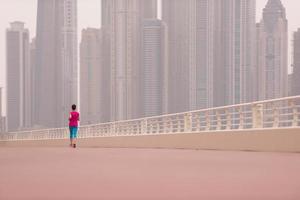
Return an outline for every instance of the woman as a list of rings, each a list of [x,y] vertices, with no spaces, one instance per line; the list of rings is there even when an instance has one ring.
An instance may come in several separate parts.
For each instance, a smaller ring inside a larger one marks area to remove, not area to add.
[[[70,113],[69,121],[70,137],[70,146],[74,148],[76,148],[76,141],[78,129],[79,114],[76,110],[76,105],[72,105],[72,111]]]

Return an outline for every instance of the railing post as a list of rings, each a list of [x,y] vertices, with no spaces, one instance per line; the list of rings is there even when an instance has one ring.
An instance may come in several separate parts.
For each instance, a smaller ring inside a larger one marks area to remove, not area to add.
[[[167,133],[168,132],[167,129],[168,131],[167,127],[168,125],[167,118],[165,117],[162,118],[163,130],[163,134]]]
[[[126,135],[131,135],[133,133],[133,129],[134,125],[133,127],[133,122],[127,122],[126,125],[127,123],[126,127],[127,127]]]
[[[220,111],[217,110],[216,112],[217,120],[217,128],[215,129],[220,130],[222,129],[222,123],[221,118]]]
[[[296,106],[294,101],[290,100],[292,101],[289,101],[289,105],[292,109],[293,114],[292,117],[293,115],[292,125],[293,127],[297,127],[298,125],[299,116],[298,115],[298,110]]]
[[[145,134],[143,135],[147,134],[147,119],[143,119],[141,122],[141,134]]]
[[[198,114],[197,116],[196,114],[196,132],[200,132],[201,130],[201,117],[200,119],[201,115],[202,114]]]
[[[156,118],[154,122],[155,124],[155,134],[159,134],[159,123],[157,119]]]
[[[239,116],[239,128],[240,130],[244,129],[244,115],[241,107],[238,108]]]
[[[173,133],[174,131],[173,123],[174,125],[173,121],[173,117],[170,117],[170,124],[169,122],[170,128],[170,133]]]
[[[153,119],[151,119],[149,123],[148,121],[149,129],[149,134],[153,134]]]
[[[273,104],[273,117],[274,119],[273,128],[278,128],[279,126],[279,112],[278,107],[277,109],[275,104]]]
[[[186,113],[184,116],[184,131],[185,133],[193,131],[192,130],[192,114],[190,113]]]
[[[209,111],[207,111],[205,115],[206,117],[206,131],[209,131],[210,129],[210,118]]]
[[[229,109],[226,109],[225,114],[226,112],[226,130],[231,130],[232,123],[231,119],[232,121],[231,113],[230,115]]]
[[[263,105],[261,104],[256,104],[252,105],[252,112],[253,124],[253,128],[263,128]]]
[[[115,122],[111,124],[110,132],[108,136],[110,137],[116,134],[116,122]]]

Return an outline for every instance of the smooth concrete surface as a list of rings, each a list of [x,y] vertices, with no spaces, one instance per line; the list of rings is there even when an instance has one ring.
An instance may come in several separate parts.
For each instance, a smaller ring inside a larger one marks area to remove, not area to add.
[[[0,147],[0,200],[7,200],[300,200],[300,154],[280,153],[248,152],[214,151],[179,150],[155,149],[117,149],[83,148],[72,149],[67,147],[61,148],[14,148]]]
[[[84,139],[80,139],[78,142],[79,146],[84,147],[97,147],[120,148],[155,148],[178,149],[191,149],[214,150],[254,151],[271,152],[289,152],[300,153],[300,128],[289,128],[291,129],[257,130],[229,131],[210,132],[174,134],[139,136],[111,137],[105,137]],[[0,142],[0,146],[28,147],[49,146],[68,146],[68,140],[43,140],[41,141],[30,141],[8,142]]]

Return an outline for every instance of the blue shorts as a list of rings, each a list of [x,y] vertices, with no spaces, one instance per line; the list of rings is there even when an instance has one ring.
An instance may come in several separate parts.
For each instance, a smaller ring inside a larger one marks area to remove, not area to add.
[[[72,126],[69,127],[70,133],[70,139],[78,138],[77,137],[78,127],[70,127]]]

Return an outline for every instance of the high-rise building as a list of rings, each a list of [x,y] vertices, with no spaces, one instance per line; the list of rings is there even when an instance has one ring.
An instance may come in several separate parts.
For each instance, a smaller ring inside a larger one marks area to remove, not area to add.
[[[233,81],[233,95],[232,99],[229,103],[233,104],[237,104],[242,103],[251,102],[256,100],[255,92],[256,64],[256,0],[235,0],[234,34],[234,67],[233,74],[234,72]]]
[[[169,76],[168,80],[169,88],[168,112],[172,113],[190,110],[196,99],[194,91],[196,91],[194,82],[196,74],[195,69],[196,71],[196,36],[196,2],[189,0],[185,1],[177,0],[162,0],[162,19],[166,24],[168,28],[168,39],[169,63],[168,72]]]
[[[2,105],[3,107],[2,100],[2,91],[3,91],[1,87],[0,88],[0,134],[6,131],[5,124],[5,119],[2,112]]]
[[[161,114],[166,113],[165,106],[167,90],[167,61],[167,57],[166,42],[167,32],[165,24],[161,20],[155,19],[146,19],[143,21],[142,32],[142,47],[141,45],[142,56],[140,81],[141,110],[142,110],[141,117],[145,117],[161,115]]]
[[[2,110],[3,103],[2,105],[2,90],[3,90],[1,86],[0,89],[0,120],[3,115]],[[0,129],[1,131],[1,127]],[[0,125],[1,125],[1,124],[0,123]]]
[[[110,83],[111,99],[110,103],[111,111],[111,121],[130,119],[140,116],[139,87],[139,80],[141,56],[140,50],[141,40],[140,42],[142,20],[146,18],[156,18],[157,12],[157,0],[102,0],[102,26],[104,30],[104,36],[105,40],[104,44],[104,48],[110,52],[104,54],[109,56],[105,58],[104,62],[106,66],[110,68]]]
[[[6,41],[7,63],[7,115],[8,131],[14,131],[19,130],[23,128],[29,128],[31,125],[31,108],[30,104],[31,100],[31,95],[30,82],[31,78],[30,73],[31,71],[29,61],[29,30],[24,28],[24,22],[12,22],[10,28],[6,32]]]
[[[36,118],[36,113],[37,109],[36,108],[36,104],[35,99],[36,101],[35,95],[36,97],[35,89],[36,89],[35,85],[35,81],[36,61],[36,40],[37,39],[33,38],[30,44],[30,62],[31,74],[30,72],[31,78],[30,82],[31,84],[31,88],[30,86],[31,92],[31,102],[29,102],[31,107],[31,114],[32,128],[34,128],[35,127],[37,123]]]
[[[167,24],[169,36],[169,83],[170,87],[169,92],[169,106],[170,112],[177,112],[238,103],[244,102],[252,100],[251,83],[251,79],[255,63],[253,62],[255,54],[255,0],[188,0],[184,1],[178,0],[162,0],[162,18]]]
[[[35,83],[36,87],[35,91],[36,95],[36,115],[35,117],[39,126],[46,127],[62,127],[67,125],[67,121],[70,109],[72,104],[77,104],[78,100],[78,78],[77,55],[77,0],[39,0],[38,3],[37,26],[36,45],[36,58]]]
[[[102,54],[103,50],[103,37],[102,30],[93,28],[90,28],[82,30],[82,38],[80,46],[80,99],[81,123],[82,125],[109,121],[110,109],[107,105],[109,99],[110,91],[106,83],[109,82],[109,74],[107,71],[107,67],[103,65],[103,58]]]
[[[291,95],[295,96],[300,95],[300,27],[297,32],[294,33],[293,46],[293,70],[291,88]]]
[[[255,78],[255,52],[256,48],[255,37],[256,33],[255,14],[255,0],[216,0],[214,13],[215,21],[215,29],[213,34],[215,35],[215,41],[214,76],[214,106],[220,106],[243,103],[253,101],[255,98],[253,87],[253,78]]]
[[[277,98],[288,96],[288,61],[287,57],[288,53],[288,23],[286,17],[286,13],[285,9],[280,0],[269,0],[266,6],[263,11],[263,17],[261,21],[257,26],[257,41],[257,66],[258,88],[258,94],[260,100]]]

